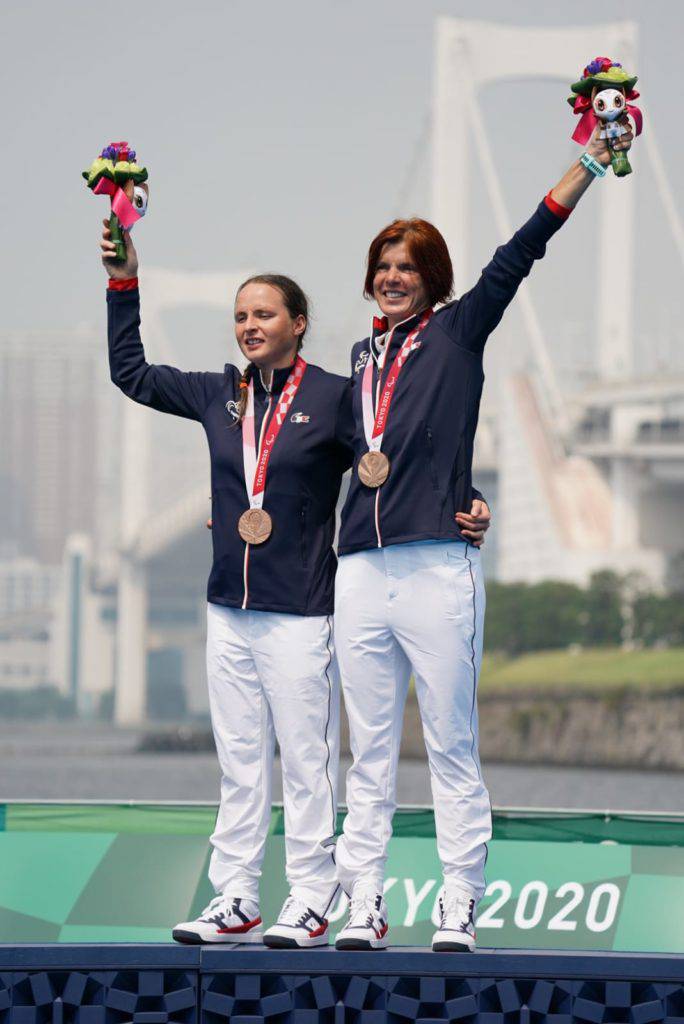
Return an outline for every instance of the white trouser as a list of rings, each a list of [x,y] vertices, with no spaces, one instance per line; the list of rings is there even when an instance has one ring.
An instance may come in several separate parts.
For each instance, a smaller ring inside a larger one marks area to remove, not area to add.
[[[214,833],[209,877],[215,891],[258,900],[261,868],[270,818],[274,748],[277,737],[281,757],[285,827],[286,873],[293,894],[323,916],[336,891],[334,842],[339,756],[339,679],[333,653],[331,618],[235,609],[208,603],[207,664],[211,719],[222,774],[220,806]]]
[[[477,899],[483,895],[486,844],[491,837],[491,806],[479,762],[476,690],[482,654],[485,595],[479,550],[462,542],[402,544],[341,556],[336,579],[335,636],[353,757],[346,788],[348,811],[337,850],[338,878],[348,893],[357,880],[381,890],[396,798],[396,778],[405,700],[411,673],[414,677],[430,770],[438,850],[447,884]]]

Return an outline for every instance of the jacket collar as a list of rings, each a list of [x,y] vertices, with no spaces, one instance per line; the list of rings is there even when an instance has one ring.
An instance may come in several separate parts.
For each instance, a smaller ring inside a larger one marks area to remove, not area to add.
[[[375,316],[373,318],[370,339],[370,350],[373,358],[377,361],[387,342],[396,335],[407,335],[420,321],[428,307],[412,315],[405,320],[398,323],[393,329],[389,331],[387,318]],[[379,344],[377,340],[384,337],[384,344]]]
[[[291,366],[274,370],[270,388],[266,388],[261,372],[257,370],[253,375],[255,394],[268,395],[280,394],[284,387],[294,365],[294,361]]]

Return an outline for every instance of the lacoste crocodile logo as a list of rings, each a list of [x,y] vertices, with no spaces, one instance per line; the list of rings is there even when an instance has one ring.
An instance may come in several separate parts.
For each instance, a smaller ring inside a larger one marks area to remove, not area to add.
[[[292,423],[306,423],[310,422],[310,416],[300,412],[292,413],[291,420]]]

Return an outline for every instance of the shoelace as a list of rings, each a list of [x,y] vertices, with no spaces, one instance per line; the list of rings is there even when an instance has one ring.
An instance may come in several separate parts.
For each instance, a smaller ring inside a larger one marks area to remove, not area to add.
[[[364,924],[367,927],[372,927],[373,915],[376,911],[375,902],[377,893],[366,892],[358,895],[352,895],[350,910],[350,920],[355,920],[357,916],[366,913]]]
[[[280,919],[283,923],[295,926],[303,926],[310,916],[310,910],[305,904],[294,897],[290,896],[286,901],[281,912]]]
[[[473,925],[471,914],[471,901],[464,897],[453,894],[450,895],[446,894],[442,896],[442,915],[444,920],[448,916],[454,915],[458,917],[461,929],[465,931],[468,927]]]
[[[203,909],[201,916],[205,916],[218,909],[219,905],[226,899],[222,894],[214,897],[207,906]]]

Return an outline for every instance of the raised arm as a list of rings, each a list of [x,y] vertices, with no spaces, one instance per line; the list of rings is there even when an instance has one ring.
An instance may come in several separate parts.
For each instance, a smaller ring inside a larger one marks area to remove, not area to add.
[[[223,376],[215,373],[184,372],[173,367],[147,364],[140,334],[140,300],[137,277],[138,267],[137,254],[129,233],[124,234],[127,250],[126,261],[116,263],[111,256],[114,246],[110,239],[108,221],[106,221],[101,244],[103,264],[111,280],[107,293],[109,358],[111,379],[126,395],[135,401],[161,411],[200,421],[205,409],[222,384]]]
[[[549,194],[555,202],[570,210],[574,209],[577,203],[597,175],[578,160],[574,162],[562,178]],[[587,147],[586,153],[606,169],[611,161],[611,154],[607,139],[600,138],[603,125],[599,123]],[[629,150],[634,139],[629,117],[625,114],[618,120],[627,130],[613,146],[615,150]]]
[[[458,343],[474,351],[481,352],[489,336],[498,324],[522,281],[529,273],[535,261],[544,257],[547,243],[568,217],[584,192],[597,176],[577,159],[571,166],[556,186],[552,188],[531,218],[515,233],[511,240],[497,249],[491,261],[484,269],[476,285],[444,311],[443,320],[445,327]],[[610,162],[610,152],[606,140],[600,139],[600,125],[590,140],[586,153],[605,168]],[[631,147],[632,133],[626,116],[628,130],[614,148],[627,150]]]

